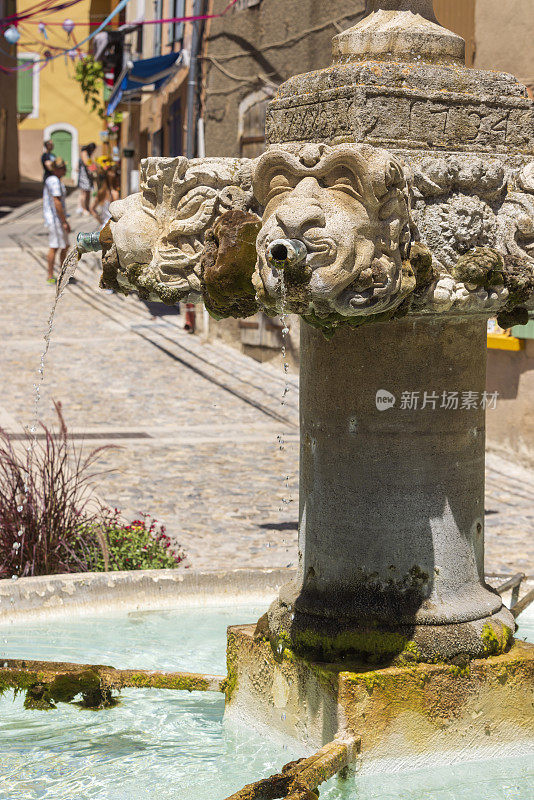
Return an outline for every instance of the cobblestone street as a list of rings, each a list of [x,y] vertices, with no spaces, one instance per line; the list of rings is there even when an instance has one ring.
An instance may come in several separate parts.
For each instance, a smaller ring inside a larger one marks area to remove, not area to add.
[[[53,399],[61,401],[69,430],[91,436],[86,446],[112,444],[119,447],[105,452],[102,465],[113,470],[99,481],[98,495],[106,504],[120,508],[127,517],[146,512],[167,524],[170,534],[186,550],[191,568],[225,569],[241,566],[287,566],[296,562],[298,435],[298,389],[296,376],[290,376],[290,389],[285,405],[280,405],[285,385],[281,360],[274,366],[258,363],[219,343],[210,344],[185,333],[179,315],[150,307],[136,299],[103,293],[98,288],[98,271],[90,264],[81,262],[75,283],[68,287],[58,307],[39,411],[46,424],[54,423]],[[32,423],[35,383],[46,323],[55,291],[45,283],[45,239],[37,205],[14,220],[0,225],[3,298],[0,364],[3,391],[0,403],[0,424],[11,432],[20,432],[22,425]],[[534,573],[534,474],[492,454],[488,456],[486,518],[486,569],[490,572],[520,571]],[[93,227],[85,221],[77,229]]]

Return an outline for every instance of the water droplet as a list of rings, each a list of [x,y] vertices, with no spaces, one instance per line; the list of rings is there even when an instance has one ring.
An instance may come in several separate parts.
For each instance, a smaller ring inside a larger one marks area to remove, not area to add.
[[[23,505],[19,505],[18,507],[17,505],[17,510],[19,513],[23,511]]]

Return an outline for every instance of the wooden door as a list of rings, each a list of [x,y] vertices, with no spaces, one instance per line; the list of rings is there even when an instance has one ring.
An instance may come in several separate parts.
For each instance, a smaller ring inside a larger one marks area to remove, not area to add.
[[[66,130],[57,130],[52,133],[51,138],[54,145],[53,151],[56,157],[61,157],[65,162],[67,167],[66,178],[70,178],[72,173],[72,134]]]

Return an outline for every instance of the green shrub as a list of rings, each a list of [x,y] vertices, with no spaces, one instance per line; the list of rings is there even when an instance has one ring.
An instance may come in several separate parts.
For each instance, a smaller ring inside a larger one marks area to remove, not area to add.
[[[89,567],[90,571],[106,571],[106,565],[109,571],[125,571],[129,570],[175,568],[185,559],[182,551],[173,549],[170,538],[166,533],[165,527],[146,515],[127,524],[121,518],[120,513],[116,508],[96,529],[93,525],[94,539],[93,556]],[[107,553],[103,553],[100,543],[102,537],[107,543]]]
[[[120,512],[95,503],[93,480],[105,471],[97,468],[100,457],[109,447],[99,447],[86,454],[68,433],[60,403],[54,403],[60,427],[56,432],[42,424],[43,439],[33,438],[29,433],[24,447],[18,446],[18,440],[0,428],[0,579],[74,572],[174,568],[185,559],[181,548],[173,549],[165,528],[147,515],[128,524],[121,517]]]

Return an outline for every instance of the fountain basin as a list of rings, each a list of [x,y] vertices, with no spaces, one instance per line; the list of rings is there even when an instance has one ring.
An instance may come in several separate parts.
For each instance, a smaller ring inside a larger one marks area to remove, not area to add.
[[[281,723],[291,715],[279,702],[284,698],[284,684],[277,678],[268,703],[272,719],[266,720],[264,707],[254,698],[248,718],[241,713],[240,702],[246,685],[238,681],[226,710],[221,693],[125,689],[119,706],[99,712],[62,704],[54,711],[24,711],[22,695],[14,701],[9,693],[0,700],[1,796],[7,800],[72,800],[72,796],[97,800],[144,800],[149,797],[222,800],[246,783],[277,771],[283,763],[311,754],[316,748],[311,736],[304,743],[301,726],[292,732]],[[145,572],[51,577],[0,582],[0,593],[12,614],[0,628],[0,654],[5,658],[32,658],[113,664],[118,667],[173,670],[188,669],[225,673],[225,627],[234,622],[250,623],[258,618],[288,575],[282,570],[188,573],[177,571]],[[489,736],[481,728],[473,702],[472,720],[462,717],[466,733],[462,740],[471,747],[460,753],[436,746],[431,752],[393,759],[399,752],[398,738],[393,737],[388,759],[358,760],[356,775],[327,782],[320,795],[331,800],[405,800],[406,796],[436,800],[513,800],[529,796],[534,790],[531,750],[527,741],[513,742]],[[373,670],[344,685],[360,704],[360,713],[349,720],[360,732],[367,713],[379,708],[380,693],[385,690]],[[419,679],[431,693],[442,671],[458,693],[463,685],[462,676],[441,665],[428,665],[426,680],[416,664],[407,673],[399,704]],[[306,713],[318,716],[321,702],[335,715],[327,664],[317,669],[319,693],[300,698]],[[531,609],[521,616],[519,636],[534,640],[534,614]],[[510,713],[531,714],[526,685],[521,705],[509,697]],[[279,669],[267,650],[261,650],[263,669]],[[327,740],[332,731],[326,723],[314,741]],[[458,703],[451,711],[449,731],[457,724]],[[400,720],[414,730],[409,708]],[[497,671],[497,691],[509,682]],[[481,760],[488,755],[488,737],[494,749],[492,761]],[[470,763],[450,769],[450,763],[467,758]],[[479,662],[486,671],[491,669],[492,658]],[[283,671],[293,667],[287,657],[281,665]]]

